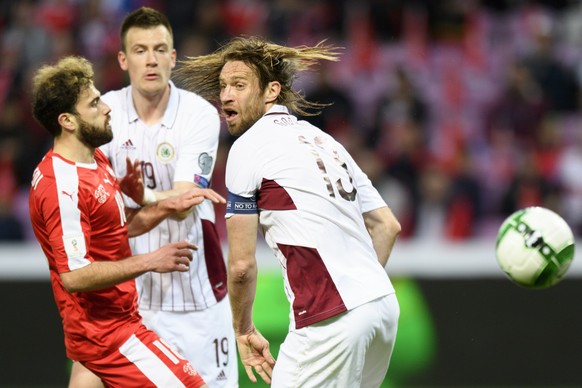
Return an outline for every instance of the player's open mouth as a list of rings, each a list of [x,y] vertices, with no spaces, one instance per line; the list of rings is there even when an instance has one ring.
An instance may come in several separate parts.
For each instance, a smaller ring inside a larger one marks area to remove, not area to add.
[[[231,121],[235,119],[238,115],[239,114],[235,111],[230,109],[224,109],[223,112],[225,117],[227,121]]]

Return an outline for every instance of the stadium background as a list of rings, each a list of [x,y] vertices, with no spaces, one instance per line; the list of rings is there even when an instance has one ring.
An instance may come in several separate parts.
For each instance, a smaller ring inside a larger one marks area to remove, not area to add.
[[[411,1],[383,0],[262,0],[179,1],[79,0],[0,0],[0,307],[0,387],[55,387],[67,385],[66,367],[60,323],[50,289],[45,261],[32,235],[28,221],[27,196],[32,170],[49,146],[50,138],[30,116],[30,75],[41,64],[68,54],[82,54],[94,62],[101,92],[126,85],[127,80],[116,64],[119,22],[130,9],[147,4],[165,12],[173,23],[178,57],[208,53],[229,37],[241,34],[258,35],[289,45],[313,44],[324,38],[344,48],[341,63],[321,65],[321,75],[302,76],[295,84],[311,99],[335,104],[310,120],[341,140],[373,180],[403,224],[403,234],[387,267],[396,285],[402,309],[398,340],[386,386],[543,387],[581,386],[582,313],[579,302],[582,268],[579,252],[566,279],[550,290],[530,291],[511,284],[497,268],[494,257],[495,233],[502,220],[515,209],[538,204],[555,210],[565,217],[579,239],[582,225],[582,139],[580,101],[582,78],[582,4],[578,1],[473,0]],[[270,253],[262,246],[259,254],[261,278],[256,311],[256,323],[271,339],[275,349],[286,333],[288,306],[281,289],[281,276]],[[224,130],[212,187],[224,194],[224,161],[232,140]],[[218,224],[224,238],[223,209],[218,208]],[[243,371],[240,387],[250,386]]]

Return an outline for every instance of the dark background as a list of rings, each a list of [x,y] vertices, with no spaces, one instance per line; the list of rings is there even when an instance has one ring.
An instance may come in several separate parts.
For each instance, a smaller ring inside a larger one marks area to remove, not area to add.
[[[565,280],[549,290],[532,290],[521,288],[504,279],[462,279],[416,280],[430,313],[437,340],[435,347],[436,351],[429,366],[395,385],[414,387],[506,387],[510,386],[545,387],[570,387],[582,385],[582,333],[582,310],[580,306],[582,283],[579,278]],[[68,380],[61,325],[48,282],[40,281],[12,282],[0,282],[0,304],[3,308],[0,323],[0,387],[65,387]],[[241,385],[247,377],[241,374]],[[281,327],[282,333],[286,332],[286,327]]]

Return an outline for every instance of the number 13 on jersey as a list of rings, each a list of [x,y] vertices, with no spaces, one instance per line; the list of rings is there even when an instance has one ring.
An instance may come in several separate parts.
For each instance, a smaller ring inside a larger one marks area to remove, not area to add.
[[[347,167],[346,162],[341,159],[339,153],[334,149],[324,147],[327,145],[321,137],[315,137],[312,142],[308,141],[302,134],[297,138],[301,144],[305,144],[309,147],[324,181],[326,185],[329,196],[336,199],[333,182],[341,198],[348,201],[354,201],[356,197],[357,192],[356,188],[353,184],[353,179]],[[334,162],[341,168],[340,170],[333,168],[330,171],[335,171],[342,176],[344,171],[349,181],[349,186],[351,186],[351,191],[348,191],[343,184],[342,177],[334,176],[332,177],[322,157],[322,154],[331,156]]]

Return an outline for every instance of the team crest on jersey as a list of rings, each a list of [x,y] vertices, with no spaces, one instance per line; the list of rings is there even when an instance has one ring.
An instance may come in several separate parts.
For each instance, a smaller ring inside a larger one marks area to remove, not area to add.
[[[108,196],[110,196],[109,191],[108,193],[102,184],[100,184],[98,188],[95,190],[94,195],[98,202],[102,204],[106,201]]]
[[[192,365],[189,362],[185,364],[183,368],[184,372],[190,375],[191,376],[195,376],[198,374],[197,372]]]
[[[201,169],[202,174],[209,174],[211,170],[213,161],[213,158],[207,153],[205,152],[201,154],[200,155],[198,159],[199,166]]]
[[[159,161],[163,163],[169,163],[174,159],[175,155],[174,148],[170,143],[164,142],[159,144],[156,151],[156,155]]]

